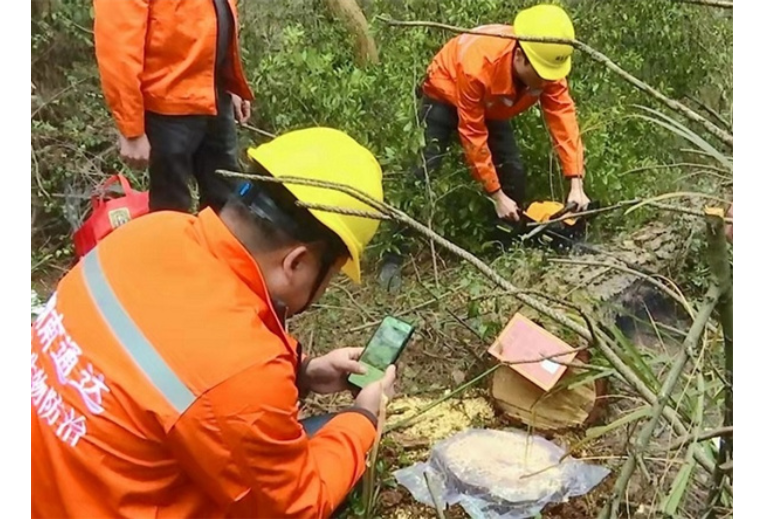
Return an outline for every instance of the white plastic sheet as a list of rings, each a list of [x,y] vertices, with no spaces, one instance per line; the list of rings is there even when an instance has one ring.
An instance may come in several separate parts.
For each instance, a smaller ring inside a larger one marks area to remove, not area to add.
[[[504,431],[480,429],[469,429],[435,444],[428,461],[396,471],[394,475],[399,484],[407,488],[418,502],[434,507],[433,494],[442,506],[459,504],[473,519],[521,519],[532,518],[548,504],[564,502],[571,497],[586,494],[603,480],[610,472],[607,468],[585,463],[570,457],[557,464],[566,451],[546,439],[517,430]],[[425,471],[430,484],[430,490],[425,479]]]

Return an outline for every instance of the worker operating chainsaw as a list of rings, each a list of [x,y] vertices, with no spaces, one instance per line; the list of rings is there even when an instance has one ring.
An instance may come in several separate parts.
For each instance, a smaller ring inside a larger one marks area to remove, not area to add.
[[[427,69],[426,77],[417,92],[422,101],[418,117],[425,130],[424,162],[414,172],[419,181],[424,179],[424,167],[430,175],[437,170],[455,132],[457,131],[473,176],[494,202],[496,215],[502,220],[519,223],[525,200],[525,172],[510,120],[538,103],[543,113],[565,176],[571,184],[567,200],[581,210],[588,206],[589,200],[584,190],[584,170],[583,149],[575,108],[566,79],[571,69],[572,45],[522,41],[486,35],[462,34],[452,39],[441,49]],[[492,34],[574,39],[574,29],[570,19],[562,8],[550,5],[538,5],[519,12],[513,25],[490,25],[478,27],[476,31]],[[400,255],[390,254],[386,262],[400,264]]]

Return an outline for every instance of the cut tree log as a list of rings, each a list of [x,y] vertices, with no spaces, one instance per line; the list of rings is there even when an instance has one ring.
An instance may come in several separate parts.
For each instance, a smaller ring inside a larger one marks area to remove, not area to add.
[[[370,32],[367,20],[356,0],[327,0],[327,4],[333,15],[340,19],[355,37],[356,58],[359,65],[364,66],[370,63],[375,64],[379,64],[379,58],[376,44]]]
[[[687,219],[688,227],[671,228],[658,221],[654,221],[626,239],[599,247],[603,254],[574,253],[558,263],[550,257],[552,266],[533,287],[541,292],[572,302],[587,315],[597,315],[605,325],[630,325],[634,328],[632,339],[641,347],[648,347],[642,340],[643,327],[631,322],[630,312],[645,305],[653,308],[656,320],[661,320],[657,304],[666,305],[677,302],[667,295],[665,304],[660,296],[653,302],[653,294],[664,295],[661,291],[640,276],[640,272],[666,272],[672,269],[681,253],[681,246],[690,232],[689,225],[698,225],[698,221]],[[508,366],[501,366],[493,375],[490,391],[495,407],[511,421],[546,432],[557,432],[593,425],[607,410],[605,395],[607,386],[606,377],[587,383],[577,383],[570,389],[551,390],[548,394]],[[551,332],[569,341],[575,347],[586,346],[563,328],[537,314],[532,309],[525,307],[521,310]],[[564,387],[567,380],[580,375],[584,369],[571,367],[555,387]],[[583,350],[575,360],[588,363],[589,353]],[[657,277],[641,274],[655,282],[660,281]],[[645,340],[651,341],[648,333]],[[679,313],[679,318],[687,317]]]
[[[554,388],[547,393],[508,365],[502,365],[494,372],[491,382],[490,393],[495,406],[509,421],[531,427],[538,432],[549,432],[589,426],[599,418],[604,410],[604,398],[607,388],[607,384],[604,378],[579,384],[571,384],[571,388],[565,387],[570,380],[584,373],[585,369],[577,367],[568,367],[567,371]],[[586,363],[590,357],[587,351],[580,351],[575,360],[580,363]]]

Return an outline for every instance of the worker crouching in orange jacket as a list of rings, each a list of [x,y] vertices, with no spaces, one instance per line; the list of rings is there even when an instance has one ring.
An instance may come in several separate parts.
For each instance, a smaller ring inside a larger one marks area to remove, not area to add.
[[[318,298],[340,268],[358,282],[362,252],[377,230],[377,220],[305,209],[298,201],[357,210],[370,210],[365,204],[339,191],[295,184],[247,182],[234,193],[218,215],[206,208],[197,217],[177,212],[156,212],[129,223],[112,233],[64,277],[32,328],[31,367],[32,518],[111,518],[118,517],[197,518],[327,518],[341,503],[364,472],[366,455],[376,436],[376,418],[383,393],[390,397],[396,372],[391,366],[383,380],[360,391],[352,407],[323,419],[324,426],[307,431],[298,419],[298,400],[310,391],[329,393],[345,390],[347,374],[362,371],[357,360],[362,348],[342,348],[311,360],[302,354],[300,344],[285,331],[284,318],[302,311]],[[248,152],[259,171],[278,176],[344,183],[379,201],[383,199],[381,168],[372,154],[344,133],[323,127],[291,132]]]
[[[497,217],[502,220],[519,221],[525,202],[526,176],[510,120],[538,103],[546,121],[565,176],[571,185],[567,199],[583,211],[590,203],[583,186],[584,172],[583,148],[574,104],[565,78],[570,73],[573,48],[569,45],[531,42],[493,36],[465,33],[451,39],[438,53],[428,67],[426,77],[418,92],[422,102],[418,117],[425,130],[424,164],[414,171],[418,180],[424,180],[424,167],[431,174],[438,169],[454,134],[458,134],[473,176],[493,200]],[[513,25],[490,25],[478,27],[474,31],[489,34],[574,39],[574,28],[567,14],[558,6],[538,5],[519,12]],[[402,259],[399,254],[389,254],[382,269],[381,280],[383,284],[393,284],[399,275]],[[402,242],[398,248],[407,248]]]
[[[483,35],[463,34],[449,41],[436,56],[429,67],[422,87],[423,103],[421,118],[426,128],[428,145],[425,155],[430,170],[437,167],[453,132],[457,131],[474,177],[495,201],[497,215],[503,219],[518,220],[525,194],[525,174],[514,137],[510,120],[539,102],[561,162],[563,174],[570,180],[569,200],[584,209],[589,201],[583,189],[584,166],[582,145],[574,105],[565,79],[571,68],[572,47],[568,45],[528,42]],[[513,26],[495,25],[479,27],[476,31],[494,34],[574,39],[572,22],[561,8],[549,5],[540,5],[519,12]]]

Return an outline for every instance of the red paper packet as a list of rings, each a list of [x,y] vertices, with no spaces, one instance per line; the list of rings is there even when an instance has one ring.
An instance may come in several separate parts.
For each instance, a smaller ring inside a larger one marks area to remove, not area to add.
[[[574,359],[576,352],[571,346],[519,313],[516,313],[490,348],[489,353],[499,360],[510,364],[510,367],[544,390],[549,391],[559,380],[567,370],[567,366],[556,362],[568,363]],[[515,363],[519,361],[524,361],[553,356],[557,355],[549,359],[531,363]]]

